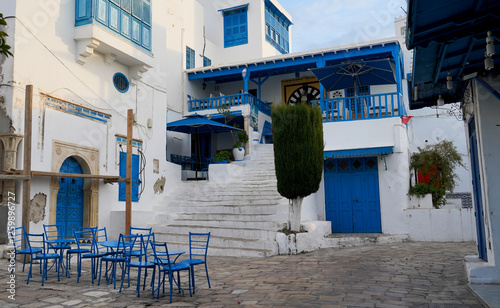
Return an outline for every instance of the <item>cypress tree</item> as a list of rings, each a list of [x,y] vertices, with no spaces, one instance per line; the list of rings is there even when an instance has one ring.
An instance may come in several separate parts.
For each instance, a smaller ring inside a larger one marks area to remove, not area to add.
[[[273,138],[274,156],[278,191],[282,196],[292,200],[289,218],[289,230],[300,232],[300,213],[303,198],[317,191],[320,185],[323,169],[323,127],[321,113],[319,106],[313,106],[305,104],[293,105],[281,105],[272,108]]]

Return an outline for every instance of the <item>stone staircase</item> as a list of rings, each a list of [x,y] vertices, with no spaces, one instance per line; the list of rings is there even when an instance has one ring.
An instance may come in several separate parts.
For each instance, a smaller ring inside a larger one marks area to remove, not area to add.
[[[189,245],[188,232],[211,232],[209,255],[238,256],[268,256],[278,254],[278,245],[276,241],[276,232],[285,226],[288,213],[288,200],[281,197],[277,191],[274,164],[274,157],[272,144],[268,145],[261,144],[252,153],[251,160],[230,163],[238,166],[236,174],[231,174],[229,181],[223,183],[214,181],[188,181],[182,182],[179,188],[172,194],[167,195],[163,205],[154,209],[156,213],[155,222],[153,228],[157,240],[169,243],[169,249],[179,249],[188,251]]]

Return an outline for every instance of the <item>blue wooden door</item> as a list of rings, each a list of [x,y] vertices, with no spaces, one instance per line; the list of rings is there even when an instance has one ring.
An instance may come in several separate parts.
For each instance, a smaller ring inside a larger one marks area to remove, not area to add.
[[[326,220],[332,222],[332,232],[337,233],[374,233],[381,232],[381,226],[379,192],[377,164],[377,157],[370,157],[366,158],[355,158],[333,159],[325,161],[325,190],[326,212]]]
[[[59,189],[57,199],[56,222],[62,225],[62,229],[58,230],[60,237],[73,238],[74,236],[74,231],[81,227],[83,222],[83,190],[84,178],[65,178],[59,177]],[[69,156],[63,163],[60,169],[60,173],[70,173],[83,174],[83,170],[77,160]]]
[[[474,118],[469,123],[469,143],[471,166],[471,170],[473,185],[473,189],[474,207],[476,224],[477,242],[478,253],[480,258],[487,261],[486,240],[485,234],[484,215],[484,211],[482,201],[481,189],[480,172],[478,157],[477,138]]]

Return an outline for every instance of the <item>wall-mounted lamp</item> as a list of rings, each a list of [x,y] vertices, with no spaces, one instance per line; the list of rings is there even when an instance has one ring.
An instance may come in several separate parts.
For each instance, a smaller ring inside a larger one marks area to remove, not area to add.
[[[444,104],[444,100],[440,94],[439,97],[437,101],[437,105],[439,106],[443,106]]]
[[[448,72],[447,79],[447,84],[446,82],[447,88],[448,90],[452,90],[453,88],[452,76],[451,76],[450,72]]]
[[[205,90],[207,86],[207,84],[206,83],[202,83],[202,89]]]
[[[491,32],[489,31],[487,32],[486,45],[486,56],[489,57],[493,56],[495,53],[495,47],[494,42],[495,40]]]
[[[248,69],[244,68],[241,73],[243,78],[245,78],[247,74],[247,70]]]
[[[494,43],[495,39],[490,31],[487,32],[486,45],[485,58],[484,62],[485,68],[486,70],[490,70],[494,68],[494,61],[492,57],[495,53],[495,47]]]

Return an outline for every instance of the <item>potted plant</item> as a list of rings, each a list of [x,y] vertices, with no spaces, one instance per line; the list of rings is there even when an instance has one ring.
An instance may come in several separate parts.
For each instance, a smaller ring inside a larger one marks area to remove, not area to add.
[[[230,161],[230,157],[231,153],[229,151],[225,150],[224,150],[217,153],[214,160],[216,164],[217,163],[221,164],[224,163],[229,163]]]
[[[237,132],[237,136],[238,140],[235,143],[233,147],[233,156],[236,161],[240,161],[244,159],[245,151],[245,146],[249,139],[248,135],[245,130],[243,130]]]

